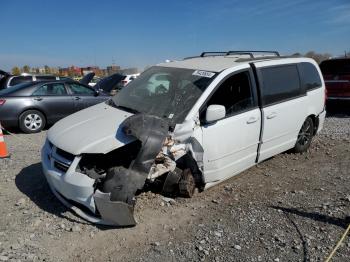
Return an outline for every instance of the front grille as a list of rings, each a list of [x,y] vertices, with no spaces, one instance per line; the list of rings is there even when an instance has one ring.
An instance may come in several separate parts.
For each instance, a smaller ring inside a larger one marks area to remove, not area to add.
[[[73,161],[75,157],[74,155],[63,150],[59,148],[56,148],[56,154],[70,161]]]
[[[54,167],[59,170],[65,173],[66,173],[69,167],[70,166],[67,166],[57,161],[54,161]]]

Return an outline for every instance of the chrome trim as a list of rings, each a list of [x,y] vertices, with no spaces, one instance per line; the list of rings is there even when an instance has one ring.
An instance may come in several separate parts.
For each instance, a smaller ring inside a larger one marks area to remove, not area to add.
[[[325,80],[325,83],[349,83],[350,81],[348,80]]]
[[[62,157],[56,153],[57,149],[58,148],[54,146],[54,148],[51,154],[51,157],[58,162],[59,162],[64,165],[68,167],[69,169],[69,167],[72,163],[74,161],[71,161]]]
[[[327,100],[347,100],[345,101],[350,100],[350,97],[327,97]]]

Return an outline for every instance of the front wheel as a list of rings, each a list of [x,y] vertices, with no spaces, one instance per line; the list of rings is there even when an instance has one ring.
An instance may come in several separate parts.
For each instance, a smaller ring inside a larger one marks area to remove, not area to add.
[[[314,127],[313,120],[309,117],[308,117],[303,124],[299,132],[295,146],[293,149],[293,152],[296,153],[302,153],[306,151],[307,151],[310,146],[312,140]]]
[[[26,133],[35,133],[39,132],[45,127],[46,121],[44,115],[40,112],[36,110],[29,110],[22,113],[19,118],[19,126],[22,131]]]

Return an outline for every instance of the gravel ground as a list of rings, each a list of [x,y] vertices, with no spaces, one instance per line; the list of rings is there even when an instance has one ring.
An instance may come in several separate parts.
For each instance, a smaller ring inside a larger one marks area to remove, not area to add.
[[[19,134],[15,136],[6,135],[5,140],[12,155],[11,159],[0,160],[0,261],[277,261],[324,261],[350,222],[350,118],[345,116],[333,116],[326,119],[324,130],[315,138],[309,151],[303,155],[281,154],[260,164],[221,184],[195,196],[191,199],[170,199],[151,193],[143,193],[138,200],[136,210],[138,225],[132,228],[108,228],[92,225],[80,219],[59,203],[50,191],[41,171],[40,162],[40,148],[45,138],[45,132],[31,135]],[[348,237],[336,254],[333,261],[349,261],[350,253],[350,241]]]

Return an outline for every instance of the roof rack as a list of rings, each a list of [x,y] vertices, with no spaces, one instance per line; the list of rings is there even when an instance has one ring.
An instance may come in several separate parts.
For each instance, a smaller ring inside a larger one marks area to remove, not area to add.
[[[280,56],[279,52],[275,51],[228,51],[224,52],[202,52],[200,56],[200,57],[213,56],[220,56],[237,55],[248,55],[252,58],[255,58],[254,54],[272,54],[270,55],[279,57]]]

